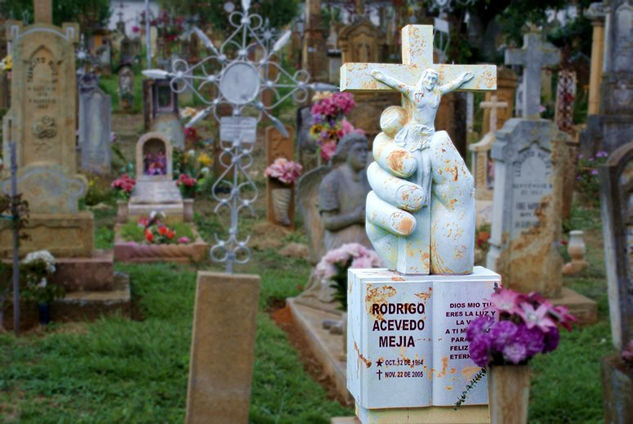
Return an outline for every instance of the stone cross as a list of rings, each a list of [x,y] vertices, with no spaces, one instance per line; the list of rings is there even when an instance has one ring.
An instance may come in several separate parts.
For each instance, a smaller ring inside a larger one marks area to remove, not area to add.
[[[508,107],[508,103],[503,101],[498,101],[497,95],[492,95],[489,101],[484,101],[480,103],[480,108],[485,109],[490,109],[489,132],[495,132],[497,129],[497,109],[506,108]]]
[[[52,0],[34,0],[33,4],[34,6],[34,23],[41,23],[52,24]]]
[[[429,274],[463,273],[472,268],[472,251],[468,248],[475,243],[467,240],[459,243],[443,243],[437,230],[445,227],[439,220],[448,220],[459,228],[454,230],[458,237],[471,237],[471,228],[461,228],[462,224],[474,227],[474,200],[472,196],[472,178],[459,154],[445,132],[435,132],[433,127],[438,105],[429,101],[439,102],[440,95],[454,90],[496,90],[496,65],[450,65],[433,63],[433,27],[426,25],[408,25],[402,29],[402,50],[403,64],[357,63],[345,63],[341,69],[341,90],[361,92],[396,90],[403,93],[402,102],[406,111],[401,108],[392,115],[393,108],[387,109],[380,118],[381,122],[416,122],[405,118],[426,114],[423,127],[430,127],[429,148],[413,149],[411,157],[419,168],[425,170],[406,180],[386,179],[397,185],[404,181],[405,186],[413,181],[417,197],[417,188],[427,196],[437,198],[448,192],[461,194],[451,201],[451,212],[472,214],[472,219],[452,219],[449,213],[433,213],[434,207],[419,207],[412,216],[404,214],[399,210],[389,209],[393,204],[383,200],[375,192],[380,192],[384,196],[402,189],[397,187],[375,189],[368,196],[367,222],[366,227],[369,237],[377,251],[390,268],[405,274]],[[424,98],[426,88],[420,87],[425,76],[435,76],[435,82],[441,87],[433,91],[436,100],[428,100]],[[376,175],[376,184],[384,174],[378,163],[384,162],[381,157],[375,157],[376,161],[369,166],[368,175],[371,185],[372,175]],[[383,237],[387,220],[398,223],[391,235]],[[450,169],[456,174],[450,180],[442,175],[444,169]],[[383,128],[383,132],[375,139],[383,143],[389,131]],[[422,142],[425,138],[406,135],[413,142]],[[382,213],[392,215],[384,221],[378,222]],[[442,184],[455,187],[441,189]],[[407,194],[407,199],[414,199],[414,195]],[[451,253],[453,248],[460,250],[455,254]],[[458,180],[460,172],[466,177]],[[449,199],[442,197],[438,204]]]
[[[538,118],[540,114],[539,110],[540,104],[541,82],[541,69],[546,66],[558,64],[560,60],[560,55],[558,50],[554,46],[547,42],[543,42],[541,35],[534,33],[529,33],[524,35],[524,47],[521,49],[507,49],[505,52],[505,63],[509,65],[520,65],[525,68],[523,77],[524,89],[522,113],[524,118]]]
[[[402,52],[403,64],[355,63],[345,63],[341,68],[340,91],[364,92],[393,90],[391,88],[373,78],[370,72],[375,70],[388,74],[409,85],[415,85],[422,74],[426,69],[433,69],[439,73],[439,81],[452,81],[465,72],[472,72],[476,76],[456,91],[468,91],[491,90],[496,89],[496,65],[461,65],[433,64],[433,25],[407,25],[402,30]],[[403,95],[403,101],[408,110],[413,106]]]

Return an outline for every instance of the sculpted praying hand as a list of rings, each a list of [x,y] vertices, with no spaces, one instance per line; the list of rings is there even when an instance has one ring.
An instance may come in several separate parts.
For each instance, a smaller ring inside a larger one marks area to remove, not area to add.
[[[464,162],[445,131],[435,132],[434,122],[441,95],[456,89],[473,78],[473,73],[465,73],[453,81],[438,87],[438,73],[431,69],[426,69],[415,86],[409,86],[379,71],[371,72],[374,78],[403,93],[413,105],[411,116],[401,107],[392,106],[383,112],[380,123],[382,131],[375,139],[373,147],[374,162],[368,167],[368,178],[372,190],[367,197],[366,232],[376,250],[389,267],[403,273],[414,274],[461,274],[471,272],[474,260],[474,181]]]

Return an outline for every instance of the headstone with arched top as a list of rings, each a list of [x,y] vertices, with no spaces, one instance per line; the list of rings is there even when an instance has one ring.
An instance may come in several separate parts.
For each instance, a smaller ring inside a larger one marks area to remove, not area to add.
[[[138,140],[136,148],[136,161],[137,183],[129,201],[129,216],[133,219],[149,215],[152,211],[163,212],[167,216],[176,220],[183,220],[183,199],[173,180],[173,148],[171,142],[161,134],[156,132],[151,132],[144,135]]]

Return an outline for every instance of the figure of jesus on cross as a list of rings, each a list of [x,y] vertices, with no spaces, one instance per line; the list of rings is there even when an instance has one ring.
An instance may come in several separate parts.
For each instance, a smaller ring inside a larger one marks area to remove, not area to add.
[[[474,262],[475,209],[473,178],[446,131],[435,132],[434,123],[442,95],[453,90],[496,90],[496,67],[492,65],[455,65],[433,64],[433,26],[408,26],[402,29],[402,48],[403,64],[383,64],[345,63],[341,69],[341,91],[369,91],[395,89],[403,93],[403,107],[393,106],[386,109],[380,117],[381,132],[374,141],[373,148],[374,162],[369,166],[367,174],[372,190],[367,197],[366,216],[366,231],[377,252],[389,268],[405,274],[465,274],[471,272]]]

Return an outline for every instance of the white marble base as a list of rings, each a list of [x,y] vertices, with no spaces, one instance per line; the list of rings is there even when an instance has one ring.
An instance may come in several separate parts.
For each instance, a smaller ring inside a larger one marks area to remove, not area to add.
[[[128,211],[129,219],[136,219],[148,216],[152,211],[162,212],[171,219],[181,221],[183,220],[184,208],[183,199],[180,192],[174,182],[170,180],[160,181],[153,181],[139,180],[129,201],[129,209]]]
[[[404,275],[384,269],[350,269],[348,276],[348,310],[347,387],[354,398],[360,411],[367,411],[359,417],[364,424],[362,416],[370,416],[374,410],[443,407],[452,407],[472,377],[480,369],[470,359],[465,333],[468,323],[484,313],[485,303],[492,293],[495,285],[502,283],[499,275],[482,267],[476,267],[470,275]],[[471,390],[465,405],[487,405],[487,385],[484,378]]]

